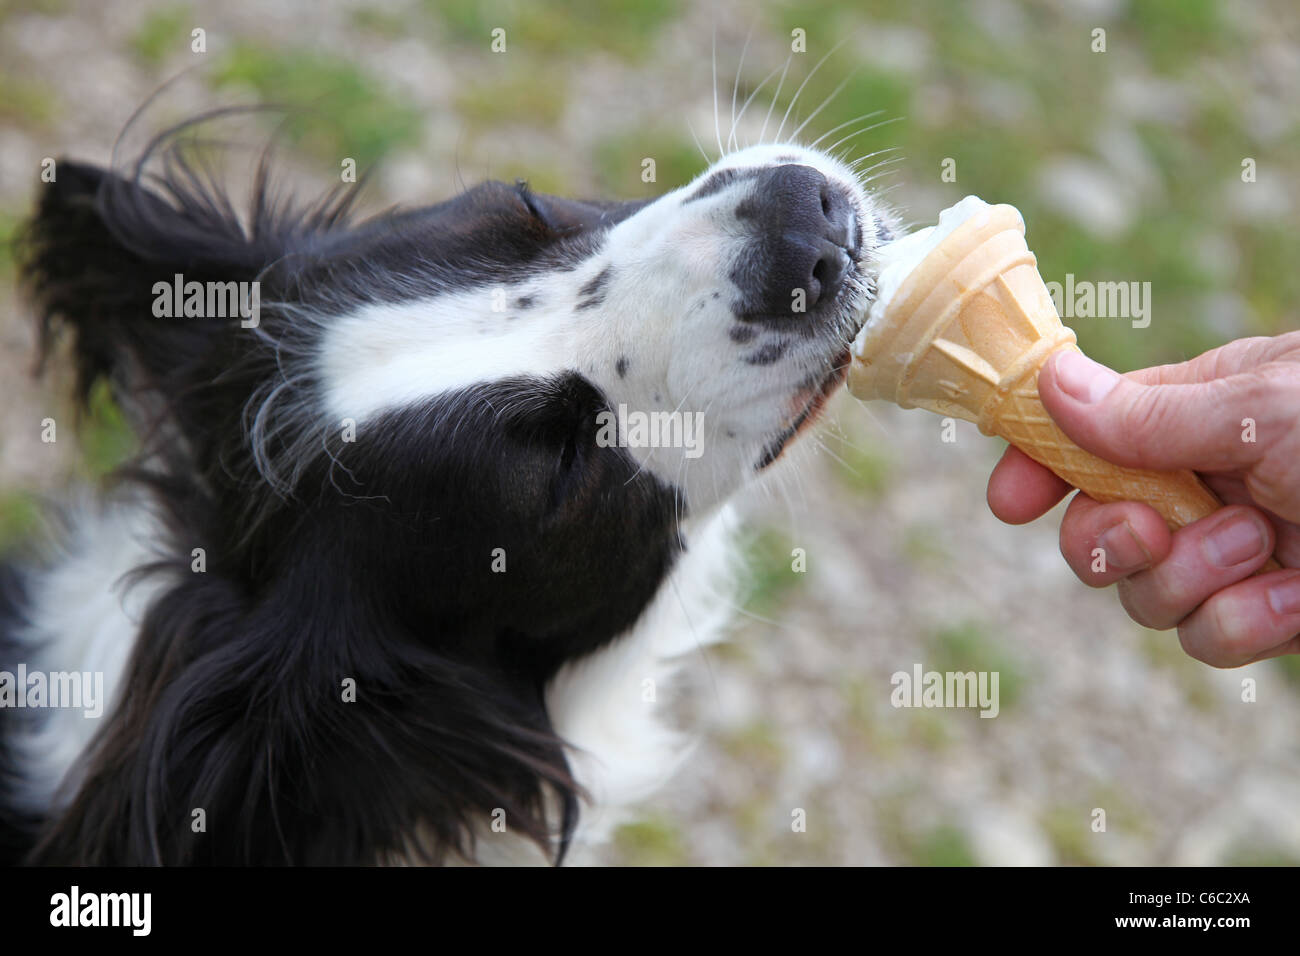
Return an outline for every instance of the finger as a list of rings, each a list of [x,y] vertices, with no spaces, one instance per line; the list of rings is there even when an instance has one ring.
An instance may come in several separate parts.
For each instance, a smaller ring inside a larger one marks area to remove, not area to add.
[[[1266,515],[1273,525],[1275,536],[1275,541],[1273,557],[1285,568],[1300,568],[1300,525],[1286,519],[1269,509],[1260,507],[1251,494],[1243,480],[1234,476],[1216,475],[1204,475],[1204,481],[1224,504],[1243,504],[1255,507]]]
[[[1179,629],[1180,642],[1187,653],[1196,659],[1217,667],[1233,667],[1283,653],[1294,647],[1300,631],[1300,571],[1283,571],[1253,577],[1217,592],[1183,622]]]
[[[1253,369],[1300,350],[1300,332],[1290,332],[1272,337],[1252,337],[1235,340],[1184,362],[1139,369],[1124,374],[1125,378],[1143,385],[1193,384],[1230,376]]]
[[[1184,528],[1173,534],[1172,547],[1167,557],[1149,569],[1120,580],[1118,587],[1121,603],[1136,622],[1152,628],[1167,629],[1177,625],[1213,594],[1249,576],[1266,562],[1273,549],[1275,532],[1265,516],[1253,508],[1229,506]]]
[[[987,492],[987,500],[992,514],[1008,524],[1022,524],[1036,519],[1051,509],[1071,490],[1071,486],[1049,470],[1035,462],[1012,445],[1008,447],[990,475]]]
[[[1172,536],[1163,518],[1149,506],[1134,502],[1101,504],[1081,493],[1073,498],[1062,521],[1060,532],[1061,553],[1080,580],[1093,587],[1103,587],[1154,565],[1168,556],[1172,542]]]
[[[1128,467],[1164,470],[1191,468],[1204,471],[1230,471],[1244,469],[1256,462],[1268,444],[1295,426],[1281,411],[1287,404],[1278,390],[1292,386],[1277,383],[1263,370],[1220,378],[1199,384],[1139,385],[1069,349],[1053,354],[1040,373],[1039,390],[1044,406],[1064,431],[1083,448],[1107,460]],[[1243,420],[1253,421],[1252,441],[1243,440]]]
[[[1279,657],[1285,655],[1300,654],[1300,633],[1296,636],[1285,642],[1259,654],[1252,661],[1256,661]]]

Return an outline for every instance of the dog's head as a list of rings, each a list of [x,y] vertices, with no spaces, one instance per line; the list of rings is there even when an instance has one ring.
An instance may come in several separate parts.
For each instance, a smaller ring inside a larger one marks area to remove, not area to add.
[[[432,237],[420,249],[439,276],[430,293],[400,303],[382,299],[350,312],[324,331],[319,359],[321,399],[335,417],[363,420],[459,390],[511,380],[590,387],[613,418],[572,417],[568,430],[548,428],[550,458],[577,485],[602,458],[629,458],[670,489],[691,513],[706,512],[771,463],[843,377],[853,334],[872,285],[866,263],[894,226],[889,214],[839,161],[794,145],[763,145],[728,154],[687,185],[651,202],[587,204],[531,194],[525,186],[484,185],[430,216],[450,238]],[[569,396],[571,388],[539,387],[531,403],[517,392],[516,411],[530,404],[538,420],[551,420],[551,395]]]

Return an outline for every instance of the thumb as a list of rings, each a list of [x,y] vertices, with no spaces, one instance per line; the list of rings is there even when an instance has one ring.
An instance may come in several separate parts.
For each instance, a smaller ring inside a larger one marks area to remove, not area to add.
[[[1049,358],[1039,375],[1039,391],[1043,404],[1062,430],[1083,449],[1114,463],[1127,467],[1161,470],[1188,469],[1210,471],[1233,471],[1246,468],[1258,460],[1260,446],[1245,429],[1261,411],[1260,376],[1244,373],[1198,383],[1143,385],[1092,361],[1074,349],[1064,349]]]

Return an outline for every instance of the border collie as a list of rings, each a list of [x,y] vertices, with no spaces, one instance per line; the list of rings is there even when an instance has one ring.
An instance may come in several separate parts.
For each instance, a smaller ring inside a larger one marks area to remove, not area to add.
[[[20,264],[48,350],[67,333],[82,401],[102,378],[142,439],[143,452],[96,501],[69,510],[57,548],[0,572],[0,850],[8,860],[44,864],[361,864],[563,860],[569,847],[596,845],[624,809],[664,782],[683,749],[661,714],[680,656],[718,638],[728,615],[729,499],[778,460],[844,378],[850,344],[872,291],[871,256],[897,223],[851,167],[825,152],[786,141],[732,150],[688,184],[651,201],[576,201],[535,193],[524,183],[486,182],[438,205],[353,221],[351,185],[309,206],[283,201],[261,166],[244,216],[171,131],[125,171],[60,161],[21,242]],[[197,302],[172,316],[158,301],[192,285],[258,289],[256,320]],[[104,676],[100,718],[52,698],[67,674]],[[661,441],[635,417],[664,425],[690,415],[687,440]]]

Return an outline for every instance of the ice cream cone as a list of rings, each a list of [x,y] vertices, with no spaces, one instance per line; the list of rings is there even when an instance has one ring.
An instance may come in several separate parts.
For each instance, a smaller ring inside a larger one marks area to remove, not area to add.
[[[1214,512],[1222,504],[1192,471],[1160,472],[1118,467],[1081,449],[1060,430],[1042,404],[1036,387],[1039,370],[1050,355],[1061,349],[1077,349],[1074,332],[1062,324],[1025,241],[1023,219],[1013,206],[984,206],[941,239],[907,275],[858,339],[847,387],[860,399],[886,399],[906,408],[916,407],[974,422],[986,434],[1000,436],[1080,490],[1099,501],[1137,500],[1151,504],[1174,530]]]

